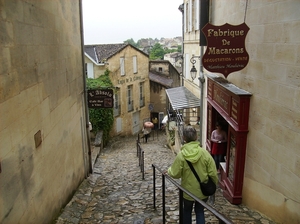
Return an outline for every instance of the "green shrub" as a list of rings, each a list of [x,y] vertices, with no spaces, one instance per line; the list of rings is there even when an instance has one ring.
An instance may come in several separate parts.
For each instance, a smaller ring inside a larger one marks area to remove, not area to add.
[[[92,130],[94,134],[101,130],[103,131],[103,144],[105,145],[108,143],[109,139],[109,134],[113,125],[114,120],[113,109],[114,108],[89,108],[89,117],[90,121],[92,124],[93,130]],[[109,70],[106,70],[103,75],[96,79],[87,78],[87,90],[100,89],[106,89],[113,88],[113,85],[110,79],[109,74]]]

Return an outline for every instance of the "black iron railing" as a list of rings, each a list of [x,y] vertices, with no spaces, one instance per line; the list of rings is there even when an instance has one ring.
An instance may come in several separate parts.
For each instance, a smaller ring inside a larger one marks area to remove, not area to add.
[[[184,122],[183,117],[181,112],[177,110],[173,111],[171,111],[167,110],[168,116],[168,121],[175,121],[176,123],[178,134],[178,135],[180,139],[182,145],[184,143],[183,136],[183,131],[185,123]]]
[[[142,178],[144,181],[144,172],[145,174],[144,165],[144,151],[141,146],[140,141],[140,137],[138,134],[137,147],[137,156],[139,160],[139,164],[142,174]]]
[[[209,211],[219,220],[219,224],[233,224],[233,222],[203,201],[198,198],[194,195],[188,191],[181,187],[182,186],[173,179],[167,175],[157,166],[153,164],[152,163],[153,173],[153,205],[155,210],[156,208],[156,170],[157,170],[161,173],[162,181],[162,206],[163,212],[162,210],[163,216],[163,224],[167,223],[166,222],[166,217],[165,219],[166,214],[165,203],[165,196],[166,198],[165,190],[166,186],[165,185],[165,179],[166,179],[176,186],[179,191],[179,224],[183,224],[183,191],[187,194]]]

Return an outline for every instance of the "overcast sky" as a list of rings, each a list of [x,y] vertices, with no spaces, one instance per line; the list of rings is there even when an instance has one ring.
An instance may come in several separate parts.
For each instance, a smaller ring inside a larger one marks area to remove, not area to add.
[[[142,38],[156,38],[160,39],[161,37],[170,38],[182,36],[182,14],[178,9],[183,2],[183,0],[82,0],[83,10],[84,40],[85,44],[97,44],[120,43],[131,38],[136,42]]]

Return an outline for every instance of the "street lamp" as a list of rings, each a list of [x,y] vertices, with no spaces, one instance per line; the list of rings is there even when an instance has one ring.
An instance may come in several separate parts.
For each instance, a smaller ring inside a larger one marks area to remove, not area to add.
[[[196,77],[197,71],[194,65],[193,66],[190,72],[190,74],[193,81]]]
[[[196,59],[199,59],[200,61],[200,71],[199,78],[198,78],[200,82],[199,85],[201,93],[200,102],[200,119],[199,123],[200,129],[199,140],[201,148],[202,146],[202,130],[203,122],[202,124],[203,118],[203,98],[204,94],[203,92],[205,80],[203,72],[203,66],[201,62],[201,59],[203,55],[203,48],[201,45],[201,56],[198,56],[192,55],[192,57],[190,60],[191,64],[192,62],[192,67],[190,71],[190,75],[193,80],[195,79],[197,74],[197,70],[195,67]]]
[[[195,67],[196,59],[199,58],[197,59],[201,60],[201,56],[198,56],[192,55],[192,59],[191,57],[190,61],[192,64],[192,69],[191,67],[190,74],[193,81],[196,77],[197,73],[197,69]],[[199,77],[199,81],[203,84],[205,81],[205,79],[203,75],[200,75]]]

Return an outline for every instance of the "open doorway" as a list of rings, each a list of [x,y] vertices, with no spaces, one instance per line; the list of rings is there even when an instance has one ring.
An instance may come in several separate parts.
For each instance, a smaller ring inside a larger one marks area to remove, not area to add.
[[[154,124],[154,128],[152,129],[157,130],[159,129],[159,113],[157,112],[151,112],[150,118],[152,123]]]
[[[212,132],[216,129],[216,124],[217,124],[221,125],[222,131],[223,129],[226,133],[227,137],[228,140],[229,126],[228,122],[225,119],[217,110],[210,106],[208,107],[207,134],[206,145],[209,151],[211,152],[212,148],[211,136]],[[227,152],[228,143],[226,146],[226,150]]]

